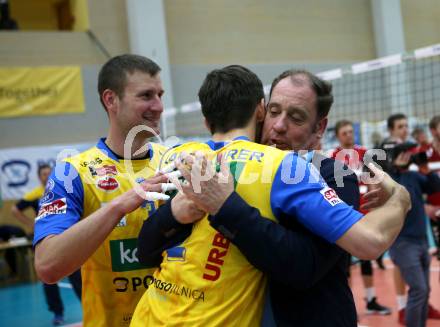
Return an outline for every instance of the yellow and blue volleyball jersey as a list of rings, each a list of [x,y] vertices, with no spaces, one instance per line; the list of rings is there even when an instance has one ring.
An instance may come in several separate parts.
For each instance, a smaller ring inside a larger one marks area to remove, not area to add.
[[[52,234],[60,234],[80,220],[85,218],[123,193],[133,188],[133,183],[140,182],[154,175],[165,150],[161,145],[150,143],[147,159],[131,160],[120,159],[105,145],[105,140],[101,139],[95,147],[57,164],[48,181],[45,194],[36,220],[34,242],[36,244],[45,237]],[[140,208],[124,216],[102,244],[81,268],[82,278],[83,326],[128,326],[137,303],[147,287],[147,281],[152,277],[153,269],[145,269],[139,262],[137,256],[137,237],[143,222],[158,206],[158,202],[146,201]]]
[[[131,326],[259,326],[262,314],[266,281],[263,273],[255,268],[225,236],[210,226],[208,219],[205,217],[193,225],[191,235],[182,243],[164,252],[160,269],[156,270],[148,288],[138,305],[132,319]],[[220,153],[228,162],[235,181],[235,190],[246,202],[260,211],[261,215],[275,221],[277,215],[284,214],[295,215],[301,222],[329,240],[337,239],[362,216],[332,194],[326,195],[328,188],[317,172],[312,166],[295,154],[251,142],[241,138],[227,144],[222,142],[194,143],[185,144],[172,150],[163,157],[166,165],[181,152],[205,151],[215,160]]]
[[[45,188],[43,185],[39,185],[30,191],[26,193],[23,197],[23,200],[31,202],[29,201],[32,201],[39,200],[44,194]]]

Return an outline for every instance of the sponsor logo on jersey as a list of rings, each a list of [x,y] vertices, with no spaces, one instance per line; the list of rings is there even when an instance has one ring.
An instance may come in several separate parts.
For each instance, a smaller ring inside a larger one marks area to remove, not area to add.
[[[189,287],[179,285],[169,282],[154,278],[154,276],[150,275],[143,276],[137,276],[129,278],[125,277],[117,277],[113,279],[113,283],[116,292],[135,292],[139,290],[145,290],[150,287],[154,287],[155,289],[170,295],[176,295],[184,297],[198,301],[205,301],[205,295],[204,291],[189,288]],[[149,293],[152,295],[155,293]],[[164,297],[162,300],[166,300]]]
[[[42,204],[39,211],[38,216],[36,220],[43,218],[48,215],[64,214],[66,213],[67,205],[66,198],[60,198],[62,199],[57,199],[51,202]]]
[[[116,176],[118,174],[116,166],[112,165],[105,165],[101,167],[99,167],[89,166],[88,168],[92,176],[103,176],[112,175]]]
[[[50,178],[51,179],[48,179],[45,189],[45,192],[49,192],[53,190],[55,186],[55,184],[54,180]]]
[[[179,153],[177,152],[172,152],[174,153],[170,153],[172,154],[167,158],[166,159],[164,162],[164,165],[167,165],[174,161],[177,157]]]
[[[97,174],[96,170],[93,166],[89,166],[88,168],[90,173],[92,177],[97,176]]]
[[[200,290],[192,289],[188,287],[157,279],[152,276],[149,276],[152,278],[144,279],[144,284],[146,280],[146,288],[150,287],[154,287],[155,289],[170,295],[175,295],[188,298],[188,299],[192,299],[196,301],[205,301],[205,292]],[[149,292],[149,296],[155,296],[155,293]]]
[[[43,196],[40,201],[41,203],[45,203],[53,200],[54,198],[54,193],[50,191],[48,192],[46,192]]]
[[[145,269],[146,267],[140,264],[137,255],[137,238],[131,238],[133,239],[113,240],[110,241],[110,247],[112,266],[112,271],[117,272],[129,271],[141,269]]]
[[[216,233],[212,241],[212,247],[208,255],[207,262],[205,265],[205,271],[203,275],[203,279],[207,280],[214,281],[218,280],[221,274],[221,268],[224,263],[224,259],[228,252],[229,244],[230,246],[230,241],[224,237],[221,233]]]
[[[325,200],[333,206],[338,205],[336,204],[342,203],[342,201],[338,196],[336,192],[331,188],[327,187],[324,187],[320,192],[323,196]]]
[[[95,165],[100,164],[102,163],[102,159],[101,159],[98,157],[97,156],[94,160],[88,161],[84,161],[80,163],[80,166],[84,167],[91,166]]]
[[[97,174],[98,176],[113,175],[117,175],[117,171],[116,166],[112,165],[104,165],[104,166],[97,168],[96,169]]]
[[[167,260],[170,261],[185,261],[186,251],[185,247],[179,247],[177,246],[166,250],[167,254]]]
[[[231,149],[226,152],[225,156],[225,160],[229,162],[230,161],[237,161],[241,162],[252,161],[256,161],[261,163],[264,156],[264,153],[259,151],[252,151],[245,149]]]
[[[156,205],[154,201],[150,201],[146,200],[141,205],[141,207],[146,209],[147,210],[149,215],[153,214],[156,210],[157,209]]]
[[[116,190],[119,186],[119,185],[118,181],[114,178],[110,176],[105,176],[97,181],[96,183],[97,187],[105,191],[110,192]]]
[[[131,291],[136,292],[139,288],[144,289],[148,289],[149,285],[153,284],[154,278],[154,277],[150,275],[147,275],[143,277],[135,276],[130,278],[124,277],[117,277],[113,279],[113,284],[115,287],[115,291],[118,292],[124,292]]]

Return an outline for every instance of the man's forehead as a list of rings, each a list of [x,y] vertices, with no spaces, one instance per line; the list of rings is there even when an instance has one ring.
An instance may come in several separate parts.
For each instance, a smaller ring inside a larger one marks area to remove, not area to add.
[[[273,91],[271,95],[276,95],[280,93],[287,95],[297,95],[307,97],[314,96],[315,94],[306,78],[301,76],[296,76],[293,78],[289,76],[285,78],[278,82]]]
[[[161,81],[160,74],[158,73],[154,75],[149,74],[148,72],[144,72],[136,70],[137,71],[131,72],[133,73],[127,72],[126,75],[126,81],[127,85],[130,84],[148,83],[155,84],[161,84]]]
[[[163,92],[163,88],[159,73],[153,76],[147,73],[140,72],[136,72],[128,75],[127,76],[125,87],[127,91],[130,89],[135,92],[145,91],[150,90],[157,92]]]
[[[352,125],[348,125],[348,124],[344,126],[343,125],[340,129],[342,133],[343,132],[352,131],[353,129]]]
[[[398,126],[407,125],[407,119],[403,118],[401,119],[400,119],[395,122],[395,126]]]
[[[304,107],[304,103],[308,107],[310,107],[310,102],[315,109],[316,100],[316,96],[309,84],[306,80],[297,83],[292,81],[290,77],[287,77],[279,82],[275,87],[272,93],[271,97],[270,102],[282,102],[290,108],[293,109],[299,105],[299,107]]]

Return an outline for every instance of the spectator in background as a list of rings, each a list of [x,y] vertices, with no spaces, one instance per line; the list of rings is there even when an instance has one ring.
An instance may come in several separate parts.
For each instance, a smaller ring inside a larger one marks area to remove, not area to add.
[[[18,25],[17,23],[14,19],[10,17],[10,13],[8,0],[0,0],[0,30],[16,30],[18,29]]]
[[[429,123],[429,128],[433,139],[431,143],[427,146],[426,152],[430,168],[438,174],[440,174],[440,114],[432,118]],[[428,215],[431,219],[431,224],[433,228],[433,232],[434,238],[437,248],[436,255],[438,260],[440,260],[440,251],[439,247],[440,241],[440,193],[436,193],[429,196],[427,200],[428,203],[425,205],[425,209]]]
[[[423,194],[433,194],[440,186],[440,179],[435,173],[429,172],[428,167],[422,167],[426,175],[408,170],[411,156],[410,151],[396,153],[390,145],[405,142],[408,136],[408,125],[406,116],[402,114],[394,114],[388,118],[387,125],[391,136],[383,142],[382,146],[392,158],[392,164],[390,174],[393,179],[402,185],[410,192],[412,201],[412,209],[408,212],[407,217],[401,232],[389,251],[392,260],[399,269],[395,269],[395,281],[399,313],[398,318],[400,323],[409,326],[425,326],[427,318],[439,319],[440,315],[428,302],[430,289],[429,284],[429,275],[430,257],[428,251],[428,242],[427,238]],[[405,298],[405,283],[409,285],[408,302]]]
[[[373,145],[373,149],[375,149],[379,148],[383,138],[381,134],[378,132],[376,131],[372,133],[370,137]]]
[[[404,114],[398,113],[390,116],[387,120],[387,125],[388,131],[390,135],[381,144],[393,142],[400,143],[407,141],[408,135],[409,134],[407,117]]]
[[[40,181],[40,185],[24,195],[22,199],[14,206],[12,208],[12,213],[14,217],[26,226],[33,234],[34,224],[34,219],[24,214],[23,211],[31,207],[37,215],[38,211],[39,200],[42,198],[45,191],[45,186],[48,180],[48,178],[51,172],[51,166],[45,164],[38,167],[38,176]],[[58,284],[49,284],[43,283],[44,291],[45,296],[49,311],[53,312],[54,316],[53,321],[53,325],[60,325],[64,323],[64,308],[59,289]],[[80,270],[78,270],[69,276],[69,280],[72,285],[76,295],[81,301],[81,277]],[[54,196],[49,191],[45,196],[46,197]]]
[[[38,177],[41,184],[25,194],[22,199],[19,200],[17,204],[13,206],[11,210],[14,217],[24,225],[25,225],[27,230],[31,231],[31,234],[33,234],[34,224],[34,219],[24,214],[23,211],[28,208],[32,208],[37,215],[38,211],[38,206],[40,198],[44,195],[45,185],[47,181],[51,171],[51,167],[46,164],[38,166]]]
[[[406,116],[402,114],[398,113],[390,116],[387,121],[387,126],[389,134],[389,137],[385,138],[382,143],[379,147],[383,147],[383,144],[393,142],[398,143],[402,143],[406,141],[408,136],[408,124]],[[396,292],[397,301],[398,319],[399,323],[405,324],[406,291],[406,286],[399,269],[397,266],[394,269],[394,276],[393,276]]]
[[[336,123],[335,128],[336,137],[339,142],[339,146],[335,149],[331,155],[332,158],[342,162],[355,172],[358,177],[360,196],[361,194],[360,206],[362,203],[362,195],[368,191],[367,185],[363,184],[360,179],[364,164],[363,165],[364,156],[367,150],[365,147],[355,144],[354,139],[354,131],[352,122],[347,120],[341,120]],[[366,307],[367,313],[376,314],[387,315],[391,313],[390,308],[383,306],[377,302],[373,279],[373,270],[371,261],[367,260],[361,260],[361,271],[363,283],[366,295]],[[359,210],[365,214],[369,211],[366,210]],[[349,267],[351,264],[351,256],[348,262]],[[350,276],[349,269],[347,274]]]
[[[411,135],[419,146],[419,147],[418,151],[423,152],[425,152],[430,146],[430,145],[428,137],[425,132],[421,127],[417,127],[412,131]]]

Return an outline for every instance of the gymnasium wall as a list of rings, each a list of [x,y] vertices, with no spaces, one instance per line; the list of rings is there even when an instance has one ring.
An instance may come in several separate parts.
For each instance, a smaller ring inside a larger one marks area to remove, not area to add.
[[[406,49],[414,49],[426,46],[431,44],[435,44],[439,43],[440,37],[440,2],[437,0],[401,0],[401,6],[405,37]]]
[[[58,1],[54,0],[29,1],[25,0],[11,0],[11,16],[16,19],[23,30],[9,32],[5,31],[0,32],[0,66],[78,65],[82,65],[82,70],[86,111],[84,115],[67,115],[48,117],[30,117],[0,120],[0,148],[51,144],[58,143],[90,142],[101,136],[105,135],[107,127],[107,117],[100,104],[96,89],[98,72],[100,67],[107,59],[106,55],[86,32],[56,31],[56,17],[50,18],[51,8]],[[87,1],[90,19],[90,29],[111,56],[129,52],[125,5],[125,1],[115,0],[91,0]],[[39,28],[46,31],[37,31]]]
[[[51,31],[42,32],[34,31],[28,31],[6,32],[2,31],[0,34],[0,66],[25,66],[48,65],[79,65],[98,64],[106,61],[106,57],[85,32]]]
[[[163,0],[167,30],[174,101],[175,106],[195,101],[200,84],[208,71],[228,64],[237,63],[250,67],[262,78],[264,84],[270,83],[275,76],[285,69],[293,67],[305,68],[317,72],[376,58],[373,32],[370,0],[276,0],[272,1],[254,0],[235,1],[231,0]],[[81,133],[75,128],[66,127],[56,143],[68,141],[92,141],[105,130],[106,119],[101,119],[101,109],[95,92],[97,71],[107,57],[85,32],[35,32],[19,31],[15,32],[0,32],[0,65],[48,65],[78,64],[83,66],[86,114],[78,116],[61,116],[57,118],[25,118],[0,121],[1,133],[12,137],[1,138],[0,147],[45,144],[52,141],[45,131],[57,129],[60,121],[70,126],[81,126]],[[102,1],[90,0],[88,4],[91,29],[111,56],[129,51],[125,1],[115,0]],[[401,0],[408,50],[438,42],[439,11],[438,0]],[[48,6],[57,0],[32,1],[32,6]],[[23,7],[27,0],[11,0],[11,6],[15,3]],[[186,134],[199,131],[184,130],[177,128],[176,133]],[[23,126],[30,126],[29,132],[23,133]],[[154,13],[145,13],[145,19]]]
[[[0,148],[16,147],[36,145],[63,144],[67,144],[87,142],[92,142],[101,136],[105,136],[108,124],[107,116],[99,101],[97,93],[97,75],[100,67],[94,65],[82,66],[83,88],[86,110],[84,114],[72,115],[46,116],[0,119]]]
[[[362,61],[375,57],[375,51],[370,4],[370,0],[317,0],[311,1],[293,0],[255,1],[213,0],[191,0],[187,1],[165,0],[165,5],[170,61],[172,65],[199,64],[224,64],[232,62],[253,63],[308,62],[337,61],[335,62]]]
[[[93,142],[99,138],[106,135],[108,123],[107,116],[99,101],[96,88],[99,66],[93,65],[86,65],[82,67],[83,84],[84,86],[83,90],[86,108],[86,113],[79,115],[71,115],[28,117],[4,119],[0,119],[0,148],[18,147],[34,145],[69,144],[88,142]],[[4,201],[0,207],[0,225],[7,224],[17,225],[26,228],[11,215],[11,208],[17,201]],[[33,212],[30,208],[24,212],[31,217],[35,216]]]
[[[90,29],[96,36],[111,56],[113,56],[129,52],[128,30],[127,23],[127,17],[125,1],[117,0],[89,0],[88,5],[90,21]]]
[[[60,0],[40,0],[36,1],[22,0],[10,0],[9,2],[11,14],[11,17],[17,21],[21,30],[57,30],[57,17],[55,9],[55,6]]]
[[[185,103],[195,101],[198,89],[207,72],[215,68],[235,63],[244,65],[254,70],[261,78],[265,84],[270,83],[275,76],[284,70],[293,67],[301,67],[317,72],[357,62],[374,58],[375,51],[370,4],[369,0],[325,0],[303,1],[299,0],[251,1],[235,1],[231,0],[217,1],[192,0],[188,1],[164,0],[173,88],[174,103],[178,106]]]
[[[20,30],[11,32],[0,31],[0,65],[41,65],[78,64],[82,65],[101,64],[107,60],[107,53],[111,56],[129,52],[125,1],[115,0],[108,0],[104,1],[94,0],[87,1],[88,15],[90,17],[89,30],[98,39],[104,50],[95,41],[86,31],[58,31],[55,13],[53,7],[57,0],[41,0],[37,1],[21,0],[11,0],[10,4],[12,17],[17,20]]]

